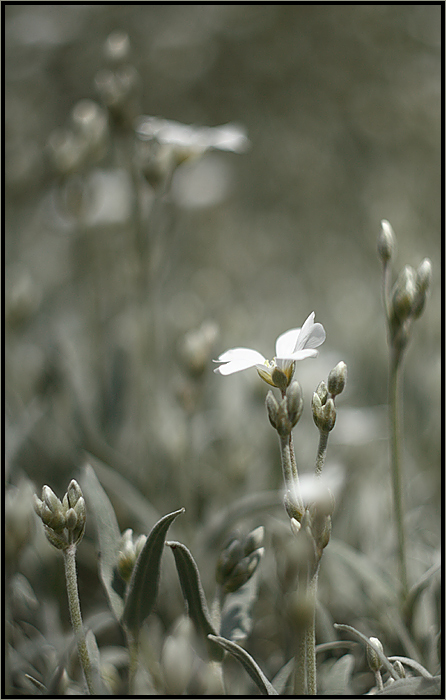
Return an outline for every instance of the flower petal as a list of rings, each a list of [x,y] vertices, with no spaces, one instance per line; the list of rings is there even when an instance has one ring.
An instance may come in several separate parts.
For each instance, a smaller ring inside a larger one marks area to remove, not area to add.
[[[317,350],[308,348],[309,349],[298,350],[289,358],[293,360],[293,361],[297,361],[309,358],[313,358],[317,356],[318,355],[318,351]]]
[[[263,365],[266,361],[262,354],[249,348],[233,348],[220,355],[217,361],[220,362],[225,363],[215,369],[214,371],[223,375],[227,375],[253,367],[259,364]]]
[[[296,328],[287,331],[282,334],[277,338],[276,343],[276,358],[285,359],[291,355],[295,349],[296,343],[299,337],[300,331],[301,333],[301,328]]]
[[[324,342],[326,335],[322,324],[314,322],[315,313],[313,311],[305,321],[301,329],[295,346],[294,351],[301,350],[305,348],[315,348],[319,346]]]

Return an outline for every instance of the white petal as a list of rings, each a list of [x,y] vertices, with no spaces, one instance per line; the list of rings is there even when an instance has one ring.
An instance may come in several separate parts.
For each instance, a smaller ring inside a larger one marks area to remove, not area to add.
[[[299,361],[304,359],[316,357],[318,355],[318,351],[314,349],[304,349],[302,350],[298,350],[292,354],[292,356],[288,359],[290,359],[294,361]]]
[[[234,348],[225,352],[219,356],[218,361],[225,363],[218,367],[214,371],[223,375],[227,375],[253,367],[259,364],[263,366],[265,359],[262,354],[252,349],[244,348]]]
[[[319,323],[314,323],[315,314],[312,312],[304,323],[302,327],[294,349],[295,351],[304,349],[305,348],[316,348],[324,342],[326,335],[323,326]]]
[[[276,343],[276,358],[284,359],[290,356],[293,352],[295,348],[297,340],[301,331],[300,327],[286,331],[277,338]]]

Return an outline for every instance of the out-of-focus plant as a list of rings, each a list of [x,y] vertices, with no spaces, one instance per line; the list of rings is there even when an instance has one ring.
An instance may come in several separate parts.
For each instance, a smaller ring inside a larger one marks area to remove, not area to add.
[[[378,243],[378,253],[382,263],[383,277],[382,283],[384,307],[387,322],[389,353],[389,414],[391,457],[390,461],[393,491],[395,523],[397,535],[399,572],[401,589],[401,605],[405,603],[409,589],[407,566],[407,548],[405,528],[404,495],[404,486],[405,482],[402,467],[401,412],[400,379],[404,354],[411,336],[414,321],[419,318],[424,309],[432,277],[432,263],[427,257],[423,260],[416,271],[410,265],[406,265],[400,273],[395,283],[391,287],[392,262],[395,250],[395,235],[388,220],[382,220]]]

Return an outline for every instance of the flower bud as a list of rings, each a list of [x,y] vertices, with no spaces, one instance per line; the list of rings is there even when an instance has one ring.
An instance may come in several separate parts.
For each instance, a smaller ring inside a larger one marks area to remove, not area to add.
[[[291,378],[286,375],[281,369],[275,367],[271,374],[271,379],[274,385],[282,391],[285,391],[288,385]]]
[[[263,543],[265,530],[263,526],[259,526],[250,532],[246,537],[243,549],[245,556],[250,554],[261,547]]]
[[[382,663],[378,655],[375,650],[369,645],[367,645],[367,661],[370,669],[374,672],[379,671],[382,665]],[[379,639],[375,637],[370,637],[370,642],[372,642],[376,648],[383,652],[383,647]]]
[[[320,431],[329,432],[333,429],[336,419],[336,410],[334,402],[332,398],[327,399],[326,404],[320,407],[320,400],[316,392],[313,396],[312,406],[313,412],[313,418],[316,425]]]
[[[265,401],[269,420],[272,426],[277,430],[278,424],[278,417],[279,405],[272,391],[270,389],[266,395],[266,399]]]
[[[386,220],[381,220],[381,231],[378,240],[378,252],[379,256],[383,263],[390,261],[393,256],[394,251],[395,247],[395,237],[391,224]]]
[[[408,317],[411,314],[417,290],[416,281],[416,274],[414,269],[410,265],[406,265],[401,272],[397,279],[392,292],[391,309],[392,318],[401,325]]]
[[[82,491],[77,481],[73,479],[70,483],[67,490],[67,496],[68,502],[70,507],[74,507],[80,498],[83,496]]]
[[[402,663],[397,659],[392,664],[395,670],[400,677],[401,678],[405,678],[406,674],[405,669]]]
[[[344,389],[346,384],[347,374],[347,365],[342,361],[337,364],[335,368],[331,370],[328,379],[328,391],[332,397],[339,395]]]
[[[427,258],[425,258],[420,265],[416,274],[416,285],[417,289],[412,308],[412,314],[415,319],[419,318],[424,308],[432,277],[432,266],[431,261]]]
[[[326,401],[328,397],[328,391],[326,383],[322,380],[317,387],[316,389],[316,393],[318,397],[320,400],[321,405],[325,404]]]
[[[297,381],[293,381],[288,388],[286,393],[286,397],[288,418],[293,428],[296,425],[302,414],[303,408],[303,400],[301,387]]]
[[[67,529],[73,531],[76,527],[78,523],[78,519],[75,510],[71,508],[67,510],[66,517],[66,525]]]
[[[301,528],[301,523],[293,517],[291,517],[290,520],[290,524],[292,532],[295,536],[297,536]]]
[[[104,53],[107,60],[112,64],[121,64],[128,60],[130,53],[130,40],[128,34],[120,31],[113,31],[107,38],[104,48]]]

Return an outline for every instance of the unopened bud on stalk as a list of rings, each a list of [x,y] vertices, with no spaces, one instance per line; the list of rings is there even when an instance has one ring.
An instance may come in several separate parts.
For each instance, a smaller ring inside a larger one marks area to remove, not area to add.
[[[272,426],[277,430],[278,424],[278,417],[279,405],[272,391],[270,389],[266,396],[266,402],[265,400],[269,420]]]
[[[274,385],[274,386],[278,387],[281,391],[285,391],[289,383],[289,379],[285,373],[280,369],[275,367],[271,374],[271,379]]]
[[[367,645],[367,661],[370,669],[375,673],[381,669],[382,663],[378,655],[375,650],[369,645]],[[370,641],[383,653],[383,647],[379,639],[375,637],[369,637]]]
[[[292,495],[290,490],[287,490],[284,496],[284,506],[287,513],[290,518],[295,520],[300,523],[304,514],[300,509]]]
[[[417,289],[412,308],[412,314],[415,319],[419,318],[424,308],[428,292],[432,278],[432,266],[431,261],[427,258],[425,258],[417,269],[416,278],[416,285]]]
[[[117,565],[118,571],[124,581],[129,581],[134,567],[140,553],[147,539],[145,535],[140,535],[134,543],[133,540],[133,533],[132,529],[127,529],[122,535],[119,549]]]
[[[72,480],[61,502],[47,484],[42,489],[42,500],[34,495],[34,505],[37,515],[41,518],[47,538],[53,546],[59,549],[64,549],[73,544],[78,544],[81,540],[85,531],[86,515],[85,503],[80,487],[76,481]]]
[[[392,664],[395,670],[400,677],[400,678],[404,678],[406,677],[406,673],[403,664],[397,659]]]
[[[416,274],[414,269],[410,265],[406,265],[401,272],[397,279],[392,292],[391,309],[391,314],[394,320],[401,324],[405,321],[412,312],[413,306],[417,291],[416,278]]]
[[[392,259],[395,248],[395,237],[391,224],[386,220],[381,220],[381,231],[378,240],[378,253],[383,263],[386,263]]]
[[[328,378],[328,391],[333,397],[339,395],[344,389],[346,384],[347,374],[347,367],[345,363],[341,360],[331,371]]]
[[[321,404],[321,401],[317,393],[313,393],[312,404],[313,418],[316,425],[319,430],[325,432],[330,432],[334,427],[336,419],[336,410],[334,402],[332,398],[328,398],[324,405]]]
[[[325,403],[328,397],[328,389],[326,383],[322,380],[318,385],[316,389],[316,393],[320,401],[321,405]]]
[[[302,391],[298,381],[293,381],[287,389],[286,394],[287,411],[289,420],[293,428],[297,423],[302,415],[303,407],[303,402]]]

